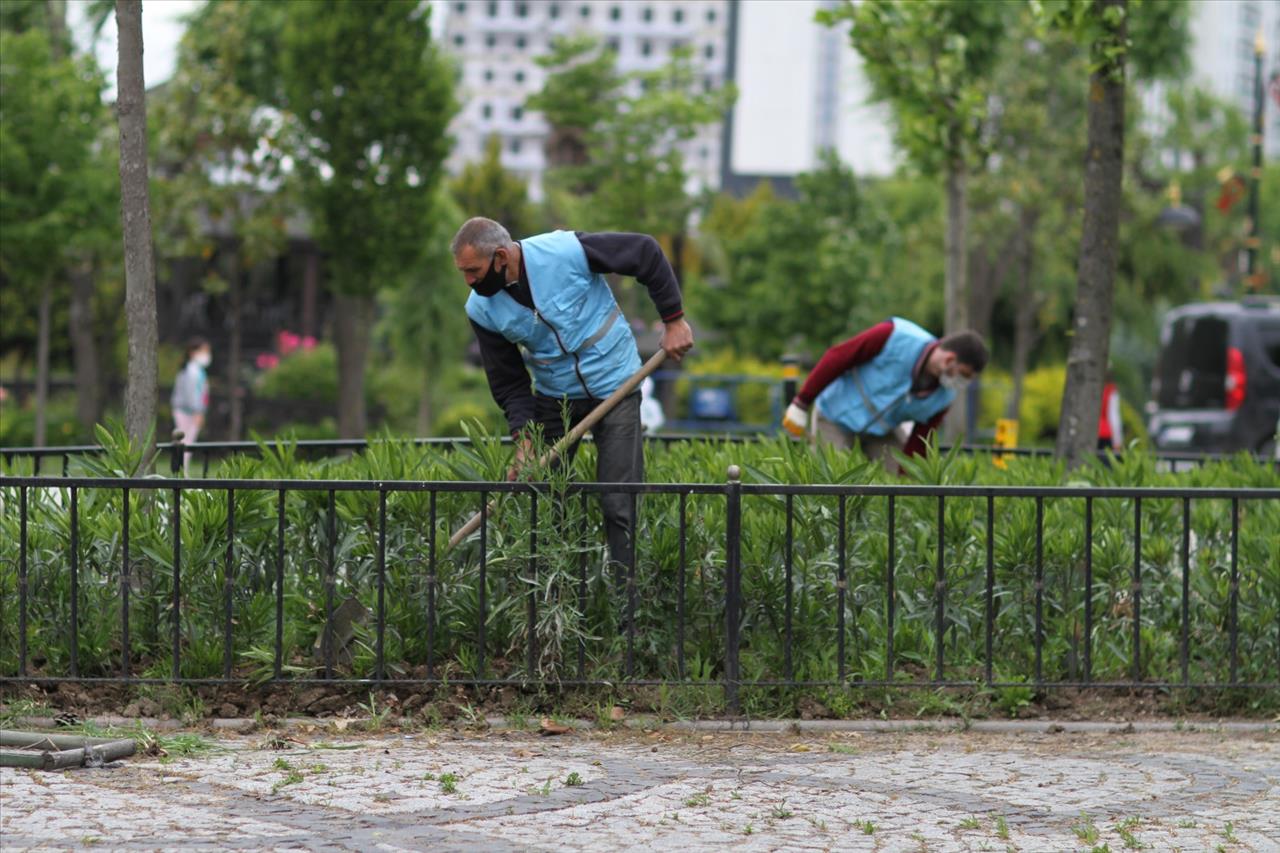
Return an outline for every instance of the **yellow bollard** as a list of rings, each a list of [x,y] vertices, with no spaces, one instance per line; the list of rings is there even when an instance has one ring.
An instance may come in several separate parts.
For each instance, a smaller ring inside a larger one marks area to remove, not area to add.
[[[995,436],[995,444],[1000,447],[1007,448],[1016,448],[1018,436],[1018,421],[1013,419],[998,419],[996,423]],[[997,467],[1003,469],[1007,468],[1006,454],[993,454],[993,464]]]

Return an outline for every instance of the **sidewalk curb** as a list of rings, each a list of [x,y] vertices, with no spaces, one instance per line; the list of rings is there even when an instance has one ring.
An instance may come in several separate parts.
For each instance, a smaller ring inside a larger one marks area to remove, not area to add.
[[[1008,720],[901,719],[879,720],[692,720],[663,721],[655,717],[639,716],[620,721],[616,727],[633,731],[659,731],[716,734],[769,734],[816,735],[846,733],[926,733],[959,734],[967,732],[1012,735],[1074,734],[1136,734],[1169,733],[1241,735],[1280,735],[1280,721],[1225,720],[1211,721],[1116,721]],[[102,727],[127,727],[141,725],[154,731],[174,731],[206,725],[217,733],[248,734],[259,728],[260,722],[252,718],[216,718],[188,727],[177,720],[142,717],[101,716],[88,718],[85,722]],[[295,729],[305,726],[364,734],[369,717],[340,718],[345,724],[339,729],[334,718],[288,717],[267,724],[265,728]],[[485,717],[484,728],[493,731],[537,731],[536,727],[512,724],[506,717]],[[39,729],[58,728],[54,718],[30,717],[15,719],[15,726]],[[588,720],[557,720],[577,732],[607,730]],[[385,721],[389,730],[404,719],[400,718]]]

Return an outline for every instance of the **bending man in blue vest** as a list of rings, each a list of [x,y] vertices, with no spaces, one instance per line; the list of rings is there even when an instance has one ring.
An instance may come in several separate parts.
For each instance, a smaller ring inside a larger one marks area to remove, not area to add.
[[[457,267],[472,290],[465,307],[477,339],[492,395],[504,412],[517,443],[517,466],[529,458],[529,424],[538,424],[548,444],[565,435],[563,409],[567,407],[571,428],[642,366],[635,339],[603,276],[607,272],[633,277],[646,288],[665,326],[660,346],[677,362],[694,345],[691,329],[684,319],[678,282],[658,243],[651,236],[628,233],[592,233],[557,231],[514,242],[505,227],[492,220],[476,217],[465,222],[450,245]],[[598,455],[597,479],[602,482],[643,482],[644,476],[639,390],[625,398],[592,429]],[[610,558],[615,564],[629,564],[635,521],[629,494],[602,496]]]
[[[901,422],[912,421],[915,426],[902,449],[908,455],[922,455],[927,441],[941,423],[957,393],[984,368],[989,358],[987,349],[979,334],[963,331],[938,339],[913,322],[894,316],[829,349],[817,363],[783,416],[783,428],[800,438],[805,435],[846,448],[859,444],[867,458],[879,458],[893,474],[898,470],[891,451],[901,446],[894,432]]]

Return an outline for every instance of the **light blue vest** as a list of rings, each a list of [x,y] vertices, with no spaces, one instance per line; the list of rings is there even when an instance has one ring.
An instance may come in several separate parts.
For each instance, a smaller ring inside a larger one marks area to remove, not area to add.
[[[949,406],[955,397],[954,392],[942,387],[923,397],[910,394],[913,368],[926,347],[937,339],[920,327],[905,319],[893,317],[894,328],[882,351],[870,361],[845,372],[818,396],[816,402],[822,416],[852,432],[885,436],[903,421],[924,422]]]
[[[590,271],[583,247],[573,232],[557,231],[525,239],[520,243],[535,310],[530,310],[513,299],[505,290],[489,298],[472,292],[465,305],[468,316],[477,324],[523,347],[526,364],[531,368],[536,392],[545,396],[574,399],[606,397],[642,366],[635,339],[603,276]]]

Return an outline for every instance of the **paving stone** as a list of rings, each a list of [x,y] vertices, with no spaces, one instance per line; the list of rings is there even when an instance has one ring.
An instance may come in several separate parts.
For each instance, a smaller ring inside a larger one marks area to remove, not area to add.
[[[270,749],[267,738],[218,732],[225,752],[163,763],[138,758],[99,769],[54,773],[0,769],[0,841],[5,849],[78,849],[92,845],[114,849],[513,850],[709,850],[730,844],[748,851],[874,850],[879,851],[1077,851],[1099,843],[1121,851],[1131,841],[1152,850],[1280,851],[1280,739],[1273,734],[1177,733],[873,733],[571,734],[552,739],[511,732],[466,737],[444,733],[329,738],[285,750]]]

